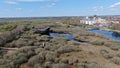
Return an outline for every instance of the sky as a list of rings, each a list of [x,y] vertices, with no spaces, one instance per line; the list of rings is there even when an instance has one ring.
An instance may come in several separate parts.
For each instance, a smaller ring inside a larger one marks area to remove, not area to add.
[[[81,16],[98,15],[120,15],[120,0],[0,0],[0,17],[46,17],[51,16],[49,17],[60,16]]]

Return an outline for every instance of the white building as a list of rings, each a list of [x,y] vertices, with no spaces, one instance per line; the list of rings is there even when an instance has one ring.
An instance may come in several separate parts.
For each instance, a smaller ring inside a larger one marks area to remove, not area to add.
[[[84,19],[79,21],[81,22],[81,23],[90,25],[94,25],[96,23],[105,23],[106,20],[104,19],[99,18],[95,17],[87,17]]]
[[[93,18],[86,17],[85,19],[79,21],[84,24],[92,25],[96,23],[96,19],[95,21],[96,18],[93,17]]]

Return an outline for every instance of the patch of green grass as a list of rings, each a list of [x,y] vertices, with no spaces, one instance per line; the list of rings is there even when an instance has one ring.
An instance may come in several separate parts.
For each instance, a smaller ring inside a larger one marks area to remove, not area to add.
[[[104,45],[104,41],[98,40],[91,42],[92,45]]]
[[[3,24],[5,25],[1,25],[0,28],[1,30],[10,31],[17,27],[17,25],[15,24]]]

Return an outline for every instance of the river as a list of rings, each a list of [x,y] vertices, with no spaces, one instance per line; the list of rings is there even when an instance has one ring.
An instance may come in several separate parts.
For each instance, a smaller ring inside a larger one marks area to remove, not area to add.
[[[54,33],[50,33],[50,36],[54,38],[65,38],[69,40],[74,40],[74,38],[73,34],[64,34]]]
[[[111,39],[111,40],[115,40],[120,41],[120,34],[116,32],[103,30],[95,29],[91,30],[90,31],[94,33],[95,33],[106,36],[107,37]]]

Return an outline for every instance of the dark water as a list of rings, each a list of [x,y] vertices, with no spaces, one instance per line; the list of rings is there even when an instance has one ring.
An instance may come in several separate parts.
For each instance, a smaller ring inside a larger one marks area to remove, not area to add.
[[[62,34],[54,33],[50,33],[50,36],[54,38],[65,38],[69,40],[74,40],[74,35],[72,34]]]
[[[113,40],[115,40],[120,41],[120,34],[119,33],[110,31],[102,30],[94,29],[96,30],[89,30],[92,32],[97,33],[101,35],[103,35]]]

